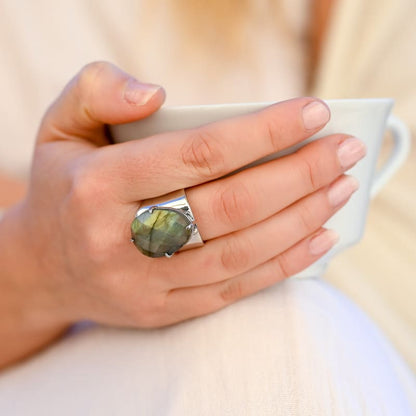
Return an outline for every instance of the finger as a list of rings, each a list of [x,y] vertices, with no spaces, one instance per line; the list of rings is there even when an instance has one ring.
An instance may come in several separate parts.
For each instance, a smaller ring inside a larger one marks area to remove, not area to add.
[[[200,184],[225,175],[262,157],[279,151],[305,139],[323,127],[330,118],[329,108],[321,101],[311,98],[300,98],[278,103],[257,112],[208,124],[199,128],[166,133],[135,141],[119,144],[103,150],[99,164],[103,166],[111,166],[110,172],[117,171],[121,174],[107,177],[111,184],[127,202],[133,201],[165,194],[178,189]]]
[[[177,253],[170,259],[163,259],[155,266],[158,275],[163,276],[164,283],[172,288],[204,285],[224,280],[245,272],[269,260],[292,246],[324,225],[329,218],[345,204],[358,187],[358,183],[355,178],[348,176],[342,176],[332,184],[309,195],[275,215],[259,223],[247,228],[207,242],[202,248]]]
[[[331,249],[338,240],[338,235],[332,230],[321,229],[299,242],[287,250],[253,269],[233,278],[204,286],[175,289],[168,293],[165,304],[167,313],[164,324],[169,324],[216,311],[233,303],[247,296],[251,295],[301,271],[316,261]]]
[[[267,218],[303,197],[332,182],[346,170],[365,155],[365,145],[357,139],[341,135],[334,135],[313,142],[293,154],[272,162],[246,170],[230,177],[222,179],[191,188],[187,192],[187,197],[193,211],[199,231],[205,241],[249,226]]]
[[[129,122],[143,118],[155,112],[163,103],[165,96],[164,90],[159,86],[151,84],[141,83],[112,64],[104,62],[94,62],[86,66],[71,80],[57,99],[48,110],[42,122],[39,134],[39,141],[45,142],[62,139],[81,138],[89,140],[93,139],[92,133],[102,132],[105,124],[113,124]]]

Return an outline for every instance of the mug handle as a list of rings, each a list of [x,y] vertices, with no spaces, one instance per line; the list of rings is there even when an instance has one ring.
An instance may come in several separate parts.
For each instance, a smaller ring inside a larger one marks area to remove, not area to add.
[[[387,120],[386,129],[391,131],[393,139],[393,148],[390,155],[378,172],[376,173],[374,181],[371,188],[371,197],[374,197],[391,178],[393,175],[403,163],[408,155],[409,154],[411,141],[410,138],[410,132],[406,124],[397,117],[391,114]]]

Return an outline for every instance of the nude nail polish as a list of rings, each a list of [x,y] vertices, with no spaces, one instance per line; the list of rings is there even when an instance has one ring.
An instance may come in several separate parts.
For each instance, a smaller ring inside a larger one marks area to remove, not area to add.
[[[144,105],[162,88],[156,85],[142,83],[133,78],[130,78],[126,85],[124,92],[124,99],[129,103],[137,106]]]
[[[357,179],[351,176],[344,176],[331,185],[328,191],[328,198],[330,203],[333,207],[337,207],[348,199],[359,187],[359,183]]]
[[[303,108],[302,113],[303,120],[305,129],[310,130],[314,130],[325,125],[329,121],[330,117],[330,113],[329,109],[323,102],[319,101],[313,101],[308,104]]]
[[[346,169],[352,166],[366,155],[366,147],[363,142],[362,142],[356,138],[352,137],[346,139],[342,142],[340,144],[337,152],[338,158],[342,167]]]
[[[335,231],[331,230],[325,230],[317,235],[311,239],[309,246],[310,252],[313,255],[320,255],[330,250],[339,240],[339,235]]]

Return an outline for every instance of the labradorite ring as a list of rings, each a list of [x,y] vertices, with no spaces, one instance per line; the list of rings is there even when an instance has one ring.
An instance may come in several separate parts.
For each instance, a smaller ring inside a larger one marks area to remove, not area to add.
[[[186,197],[185,190],[182,189],[159,198],[144,201],[136,213],[135,217],[131,225],[132,241],[139,251],[146,256],[154,258],[159,257],[171,257],[176,251],[199,247],[203,245],[203,241],[200,235],[190,206]]]

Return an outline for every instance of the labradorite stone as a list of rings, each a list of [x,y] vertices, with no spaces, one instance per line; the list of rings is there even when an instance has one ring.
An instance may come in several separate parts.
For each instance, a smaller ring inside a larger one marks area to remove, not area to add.
[[[190,222],[185,215],[173,210],[154,208],[152,213],[148,210],[142,213],[133,220],[131,227],[132,237],[137,248],[144,254],[150,257],[164,257],[165,253],[172,254],[181,248],[190,238],[192,230],[186,229]]]

